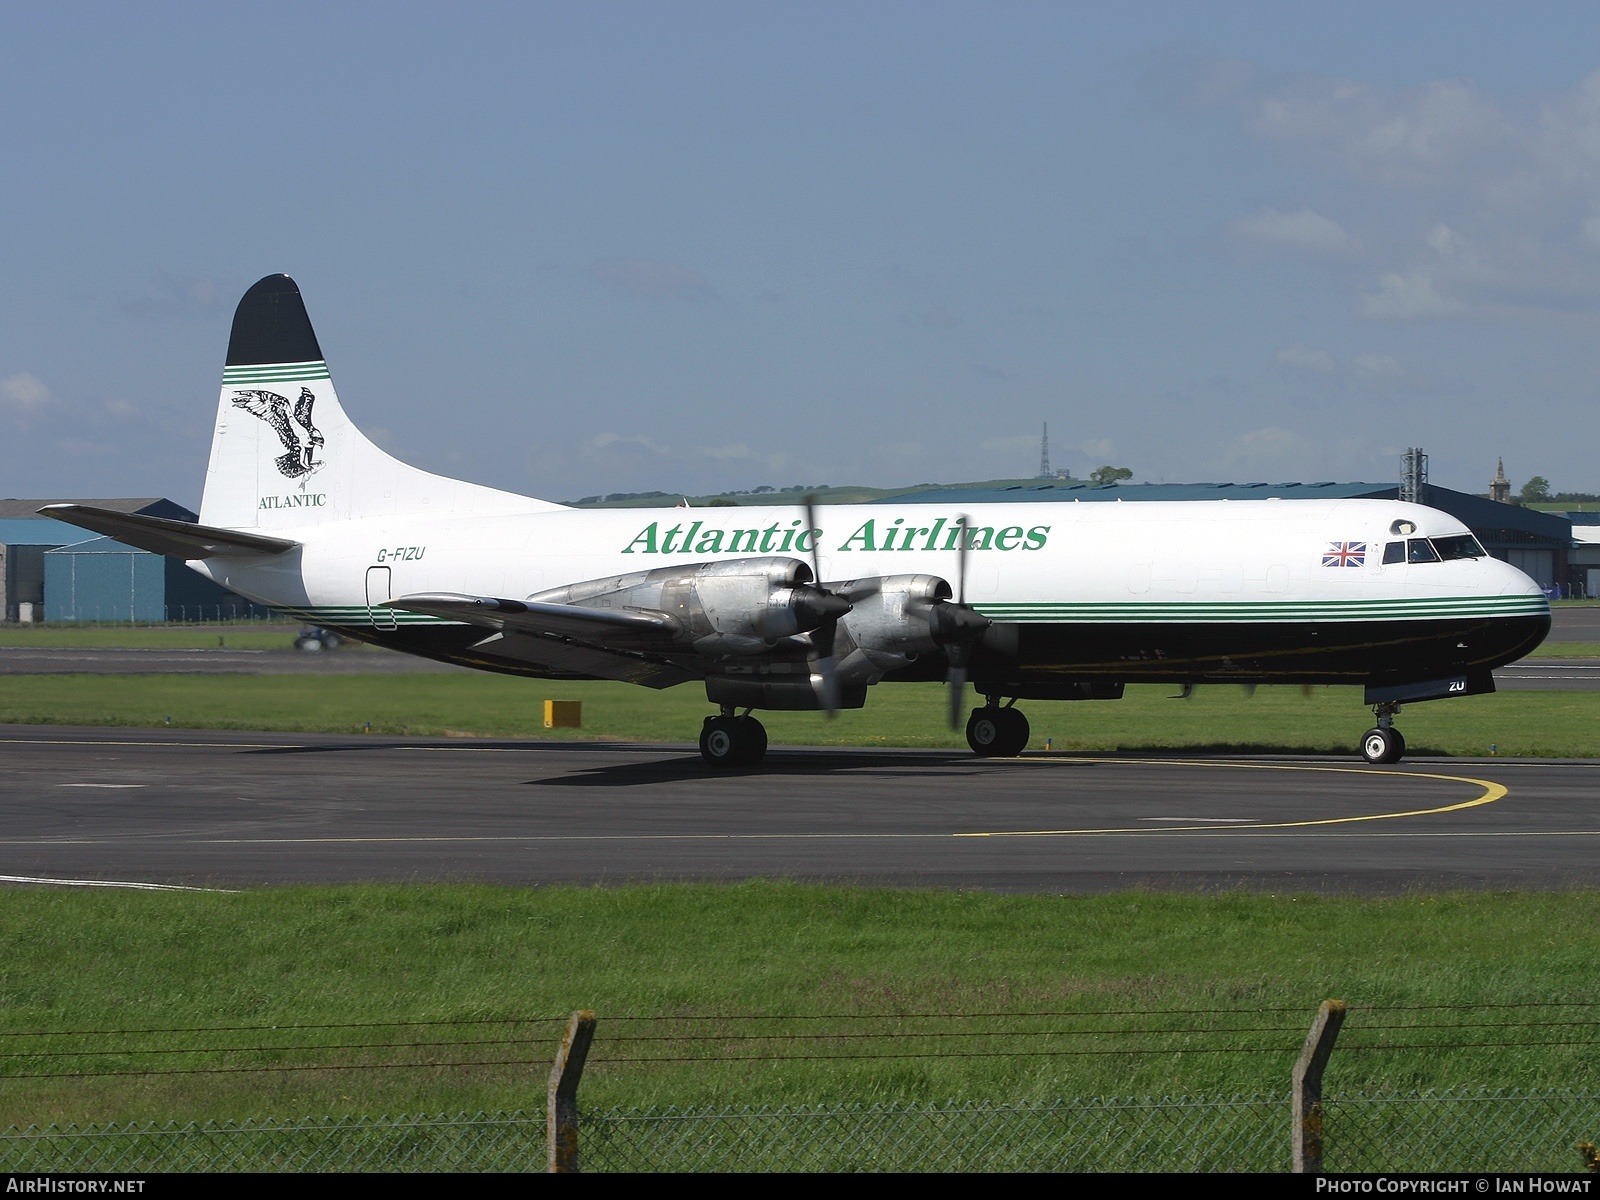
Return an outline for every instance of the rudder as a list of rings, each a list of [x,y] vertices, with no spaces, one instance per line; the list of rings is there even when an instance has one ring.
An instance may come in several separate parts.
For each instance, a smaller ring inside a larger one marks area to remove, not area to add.
[[[201,523],[229,528],[277,529],[369,516],[435,513],[503,513],[541,511],[561,506],[431,474],[400,462],[375,446],[351,423],[339,403],[323,354],[294,280],[281,273],[261,279],[246,292],[234,315],[200,517]]]

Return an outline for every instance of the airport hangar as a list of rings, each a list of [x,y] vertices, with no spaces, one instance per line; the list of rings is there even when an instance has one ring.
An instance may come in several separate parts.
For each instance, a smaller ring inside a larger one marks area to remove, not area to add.
[[[1572,517],[1499,502],[1425,483],[1420,502],[1453,515],[1471,529],[1491,556],[1506,561],[1534,579],[1553,597],[1600,596],[1600,539],[1593,545],[1575,539]],[[1094,484],[1067,480],[1041,480],[1036,484],[1017,484],[1002,488],[953,488],[922,491],[869,502],[875,504],[924,503],[950,505],[1010,502],[1068,502],[1308,499],[1398,499],[1400,488],[1395,484],[1317,482],[1305,483]]]
[[[81,499],[77,500],[0,499],[0,592],[4,597],[3,621],[10,623],[111,621],[140,623],[226,620],[269,617],[271,613],[190,570],[180,561],[149,553],[38,515],[38,509],[49,503],[79,503],[117,511],[194,522],[198,515],[170,500],[160,498]]]

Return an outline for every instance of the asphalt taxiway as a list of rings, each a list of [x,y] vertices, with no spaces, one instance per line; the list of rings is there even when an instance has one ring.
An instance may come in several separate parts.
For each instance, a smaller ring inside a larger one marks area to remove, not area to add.
[[[1030,754],[1016,760],[980,760],[961,752],[775,747],[760,769],[712,773],[691,747],[8,726],[0,731],[0,876],[13,883],[59,881],[225,887],[307,882],[473,880],[515,884],[767,877],[1034,892],[1084,893],[1133,887],[1381,893],[1423,888],[1559,888],[1600,884],[1600,762],[1417,758],[1387,769],[1334,758],[1251,757],[1238,759]]]

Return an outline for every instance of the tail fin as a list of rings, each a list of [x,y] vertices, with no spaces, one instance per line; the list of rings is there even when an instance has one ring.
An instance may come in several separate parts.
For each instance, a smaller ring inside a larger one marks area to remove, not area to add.
[[[557,509],[559,505],[437,476],[397,461],[369,441],[349,420],[338,402],[323,355],[294,280],[282,274],[263,278],[246,292],[235,313],[200,516],[201,523],[225,528],[273,530],[354,518],[392,515],[521,513]]]

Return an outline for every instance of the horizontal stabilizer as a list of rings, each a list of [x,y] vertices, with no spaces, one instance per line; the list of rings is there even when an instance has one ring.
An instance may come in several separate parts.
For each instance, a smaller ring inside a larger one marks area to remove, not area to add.
[[[458,620],[507,632],[554,635],[603,641],[623,639],[631,643],[654,634],[668,639],[678,625],[668,614],[632,610],[604,609],[549,603],[520,601],[446,593],[408,595],[387,602],[388,607]]]
[[[185,560],[197,560],[215,557],[277,555],[297,547],[299,543],[293,540],[212,527],[171,519],[119,512],[86,505],[66,503],[48,505],[38,510],[41,515],[86,529],[140,549]]]

